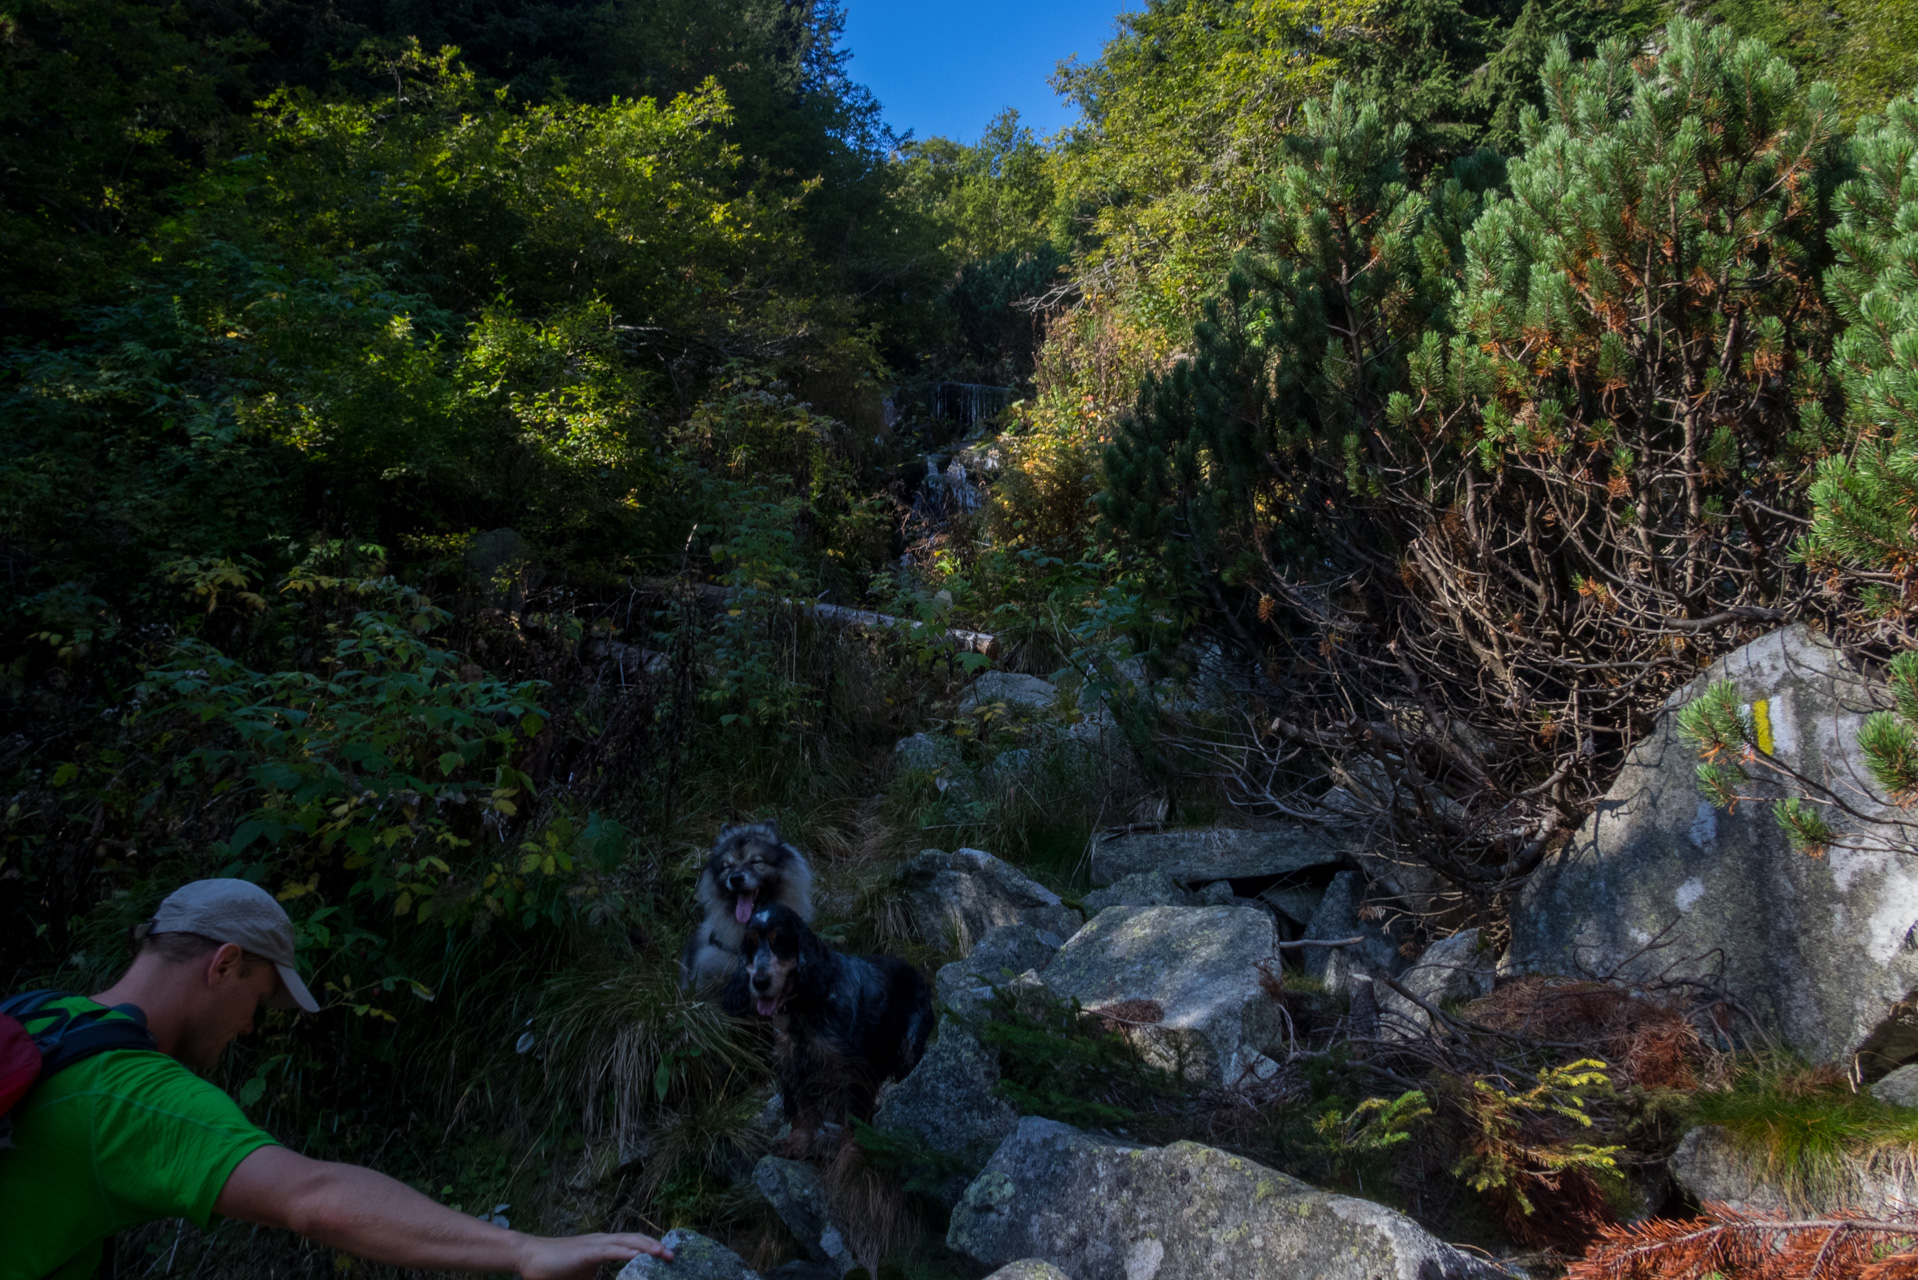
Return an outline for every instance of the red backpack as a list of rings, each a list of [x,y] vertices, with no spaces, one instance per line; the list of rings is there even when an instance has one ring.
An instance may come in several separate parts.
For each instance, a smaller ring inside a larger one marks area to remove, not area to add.
[[[12,1146],[11,1113],[36,1082],[97,1053],[123,1048],[157,1051],[157,1044],[146,1026],[143,1013],[133,1005],[75,1010],[50,1004],[73,998],[72,994],[55,990],[41,990],[20,994],[0,1003],[0,1150]]]

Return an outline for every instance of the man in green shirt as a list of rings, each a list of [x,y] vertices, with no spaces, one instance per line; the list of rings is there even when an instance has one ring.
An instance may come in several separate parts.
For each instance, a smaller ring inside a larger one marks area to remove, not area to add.
[[[586,1280],[602,1262],[623,1262],[641,1253],[672,1257],[657,1241],[638,1233],[542,1238],[508,1230],[444,1207],[404,1184],[368,1169],[307,1159],[284,1148],[250,1122],[228,1095],[193,1073],[212,1069],[234,1036],[250,1030],[260,1005],[318,1010],[294,968],[293,926],[280,905],[260,887],[237,879],[188,884],[167,899],[149,923],[133,964],[111,988],[94,996],[64,998],[71,1009],[105,1006],[146,1023],[159,1052],[117,1048],[82,1060],[37,1083],[13,1112],[13,1149],[0,1151],[0,1280],[85,1280],[98,1268],[106,1236],[144,1221],[182,1216],[204,1230],[213,1215],[284,1229],[375,1262],[431,1270],[516,1272],[527,1280]]]

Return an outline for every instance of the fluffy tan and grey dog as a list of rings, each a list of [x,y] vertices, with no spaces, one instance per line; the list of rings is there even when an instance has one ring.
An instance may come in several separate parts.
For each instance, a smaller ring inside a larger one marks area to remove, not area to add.
[[[699,879],[696,896],[705,914],[684,947],[680,960],[682,986],[713,991],[724,985],[739,965],[741,943],[748,923],[755,911],[778,902],[810,924],[814,912],[811,900],[812,871],[800,850],[782,840],[774,822],[722,827]]]

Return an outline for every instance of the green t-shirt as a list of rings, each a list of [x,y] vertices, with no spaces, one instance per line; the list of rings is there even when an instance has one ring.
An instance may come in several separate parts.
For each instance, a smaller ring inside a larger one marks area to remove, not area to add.
[[[115,1049],[85,1059],[36,1084],[14,1111],[14,1149],[0,1151],[0,1280],[85,1280],[98,1268],[104,1239],[118,1230],[156,1219],[184,1217],[204,1230],[218,1196],[235,1167],[250,1153],[275,1141],[251,1123],[228,1095],[164,1053]]]

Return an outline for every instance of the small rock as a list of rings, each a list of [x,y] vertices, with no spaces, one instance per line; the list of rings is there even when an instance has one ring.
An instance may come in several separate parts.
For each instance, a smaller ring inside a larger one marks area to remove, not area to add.
[[[1215,881],[1202,887],[1193,894],[1194,904],[1208,906],[1234,906],[1238,901],[1230,883],[1226,881]]]
[[[1908,1108],[1918,1108],[1918,1062],[1897,1068],[1871,1086],[1869,1091],[1881,1101],[1891,1105]]]
[[[989,671],[979,676],[962,696],[958,704],[961,712],[997,703],[1024,710],[1042,711],[1051,707],[1060,695],[1057,687],[1038,677],[1011,672]]]
[[[1034,752],[1028,748],[1015,748],[1002,752],[991,760],[980,772],[980,782],[989,789],[1004,791],[1014,786],[1032,772],[1035,762]]]
[[[835,1267],[803,1260],[796,1260],[785,1263],[775,1270],[767,1274],[767,1280],[839,1280],[840,1273]]]
[[[950,739],[919,732],[895,743],[895,773],[901,776],[919,776],[932,779],[943,797],[959,801],[969,801],[977,791],[977,781],[961,755],[957,744]]]
[[[1063,937],[1079,929],[1080,915],[1064,905],[1058,896],[996,857],[976,849],[961,849],[952,853],[927,848],[906,863],[895,876],[918,934],[928,942],[967,952],[995,926],[1022,922]]]
[[[1364,904],[1364,880],[1360,873],[1347,871],[1334,876],[1320,904],[1306,926],[1305,936],[1310,939],[1334,940],[1357,936],[1365,940],[1350,947],[1304,947],[1301,964],[1307,976],[1319,980],[1330,993],[1350,995],[1379,975],[1396,977],[1407,962],[1400,949],[1402,931],[1359,916]]]
[[[1745,1150],[1727,1129],[1709,1124],[1688,1131],[1667,1163],[1673,1179],[1698,1201],[1723,1202],[1735,1211],[1825,1214],[1841,1209],[1855,1210],[1870,1218],[1883,1218],[1918,1200],[1918,1172],[1894,1163],[1878,1166],[1863,1158],[1846,1159],[1814,1188],[1784,1186],[1768,1177],[1765,1155]]]
[[[947,1246],[984,1267],[1006,1266],[1015,1260],[1042,1260],[1081,1280],[1298,1280],[1493,1280],[1498,1272],[1433,1237],[1405,1216],[1368,1201],[1328,1193],[1248,1160],[1188,1141],[1153,1149],[1090,1135],[1052,1121],[1029,1116],[1000,1148],[952,1214]]]
[[[751,1270],[739,1256],[719,1243],[690,1230],[676,1229],[666,1233],[661,1242],[674,1252],[674,1261],[670,1264],[647,1255],[635,1256],[618,1274],[617,1280],[762,1280],[758,1273]]]
[[[1110,884],[1132,873],[1157,870],[1180,882],[1206,882],[1231,879],[1281,876],[1314,868],[1335,866],[1346,860],[1345,842],[1318,828],[1291,826],[1274,830],[1256,831],[1225,828],[1206,828],[1108,836],[1096,841],[1091,858],[1091,877],[1096,884]]]
[[[1106,888],[1096,889],[1083,896],[1082,903],[1093,916],[1111,906],[1179,906],[1192,905],[1192,895],[1176,883],[1162,869],[1129,874]]]
[[[810,1165],[774,1156],[761,1158],[754,1172],[754,1184],[814,1262],[834,1266],[842,1275],[858,1266],[842,1232],[831,1216],[826,1195],[817,1173]]]
[[[991,1273],[985,1280],[1073,1280],[1066,1273],[1040,1259],[1022,1259]]]
[[[1326,891],[1322,886],[1282,884],[1265,889],[1257,895],[1257,899],[1274,909],[1291,924],[1301,929],[1306,927],[1324,899]]]
[[[935,772],[941,765],[957,757],[951,743],[923,732],[918,732],[897,742],[894,747],[896,768],[901,771]]]
[[[1462,931],[1431,945],[1416,962],[1397,976],[1398,982],[1427,1003],[1436,1007],[1445,1002],[1480,998],[1491,993],[1495,978],[1495,958],[1480,948],[1480,931],[1475,928]],[[1416,1038],[1429,1030],[1432,1018],[1423,1008],[1388,988],[1381,990],[1379,1002],[1382,1034],[1388,1039]]]
[[[992,987],[1004,985],[1013,978],[1029,970],[1043,969],[1064,942],[1058,935],[1020,922],[996,926],[989,930],[965,958],[940,967],[935,978],[935,988],[940,1000],[952,1008],[968,1007],[988,997]]]
[[[969,1172],[976,1172],[1018,1124],[1018,1111],[991,1091],[1001,1078],[996,1054],[950,1018],[942,1018],[935,1041],[911,1073],[888,1092],[873,1119],[876,1129],[911,1135],[931,1151],[964,1163]],[[939,1197],[949,1209],[963,1193],[970,1174],[958,1174],[941,1191]]]
[[[1260,963],[1276,967],[1276,929],[1269,914],[1243,905],[1228,907],[1113,907],[1103,911],[1067,942],[1038,977],[1056,996],[1077,1000],[1089,1011],[1120,1003],[1156,1005],[1161,1013],[1155,1024],[1128,1032],[1150,1061],[1173,1068],[1183,1053],[1189,1075],[1227,1085],[1237,1080],[1253,1058],[1279,1037],[1282,1024],[1278,1007],[1260,984]]]

